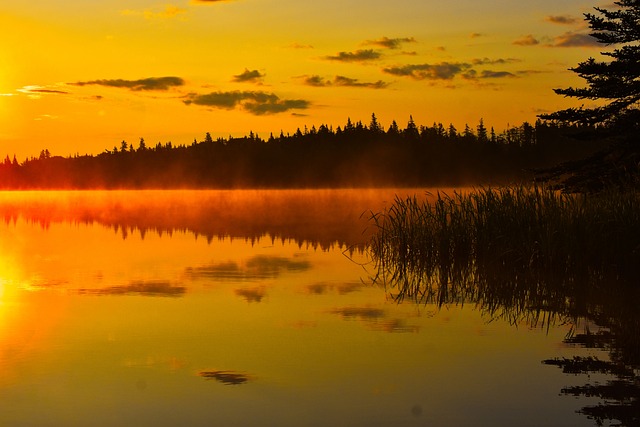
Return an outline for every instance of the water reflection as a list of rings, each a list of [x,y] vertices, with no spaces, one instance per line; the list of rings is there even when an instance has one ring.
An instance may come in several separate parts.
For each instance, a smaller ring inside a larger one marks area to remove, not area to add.
[[[78,289],[77,292],[82,295],[95,295],[99,296],[128,295],[175,297],[183,296],[186,291],[186,287],[173,284],[169,282],[155,281],[134,281],[127,285],[119,285],[102,288],[92,289]]]
[[[155,191],[123,191],[101,192],[92,191],[0,192],[0,216],[7,224],[14,223],[20,218],[37,224],[43,229],[49,228],[51,223],[64,222],[83,224],[100,224],[110,227],[125,240],[132,235],[146,236],[149,232],[170,236],[176,232],[190,232],[197,238],[203,237],[208,243],[218,239],[241,239],[254,244],[262,237],[269,236],[272,244],[291,241],[302,247],[309,245],[313,248],[327,249],[333,246],[361,246],[367,241],[368,211],[382,208],[393,200],[395,194],[414,194],[423,192],[410,189],[361,190],[303,190]]]
[[[573,413],[585,400],[566,401],[557,395],[559,371],[539,362],[544,358],[571,359],[572,351],[559,344],[569,328],[559,323],[545,331],[512,328],[507,322],[488,322],[469,306],[453,306],[444,310],[393,301],[369,280],[366,255],[357,250],[345,257],[344,249],[367,240],[365,210],[378,210],[394,197],[384,190],[380,194],[352,192],[352,206],[336,206],[348,199],[348,192],[320,191],[315,204],[310,193],[255,192],[238,194],[240,205],[266,208],[270,203],[277,214],[238,213],[223,192],[56,193],[2,194],[6,223],[0,223],[0,372],[0,425],[172,426],[177,425],[351,425],[518,425],[525,415],[532,425],[581,426],[582,416]],[[284,198],[291,196],[295,213],[286,213]],[[521,394],[512,392],[530,384]]]
[[[260,255],[248,259],[245,263],[241,264],[231,261],[196,267],[190,267],[186,270],[186,274],[191,278],[206,278],[216,280],[247,281],[252,281],[277,278],[284,271],[292,272],[301,271],[305,271],[310,268],[310,264],[307,260],[301,259],[288,259],[281,257],[264,256]]]
[[[601,399],[599,404],[583,406],[579,412],[594,420],[599,425],[614,421],[626,426],[640,425],[640,312],[637,308],[640,295],[636,277],[627,277],[624,270],[593,274],[589,265],[577,262],[574,269],[538,269],[533,265],[524,267],[519,263],[484,263],[480,260],[468,263],[458,259],[453,263],[436,261],[425,268],[411,258],[395,260],[376,258],[378,268],[375,280],[386,288],[396,301],[410,300],[414,302],[443,308],[460,305],[473,305],[489,320],[503,320],[514,326],[524,325],[548,330],[555,325],[566,324],[572,326],[563,342],[574,347],[600,350],[605,353],[604,359],[594,356],[579,356],[544,359],[543,364],[561,367],[566,374],[584,374],[588,378],[595,374],[604,374],[601,379],[586,384],[562,387],[561,394]]]

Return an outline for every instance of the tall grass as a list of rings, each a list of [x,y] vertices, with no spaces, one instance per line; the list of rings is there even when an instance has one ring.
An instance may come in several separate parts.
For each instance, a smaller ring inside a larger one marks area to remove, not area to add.
[[[377,279],[396,289],[395,298],[402,299],[408,297],[421,301],[441,304],[472,301],[490,313],[509,317],[514,323],[525,317],[536,319],[545,313],[586,314],[588,301],[596,294],[601,299],[613,290],[611,283],[633,282],[640,270],[640,195],[634,192],[615,192],[595,194],[565,194],[543,187],[482,188],[467,193],[455,192],[451,195],[439,193],[430,201],[419,201],[415,198],[397,199],[390,208],[371,217],[377,231],[369,243],[369,251],[378,271]]]

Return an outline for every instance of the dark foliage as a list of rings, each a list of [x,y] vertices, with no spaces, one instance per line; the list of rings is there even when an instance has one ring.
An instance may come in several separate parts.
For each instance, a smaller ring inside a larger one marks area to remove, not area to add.
[[[7,157],[0,167],[0,188],[12,189],[167,188],[299,188],[387,186],[421,186],[483,184],[502,184],[532,179],[531,169],[548,167],[559,162],[580,158],[603,147],[594,141],[576,141],[567,136],[584,131],[587,127],[537,123],[533,126],[526,123],[497,135],[492,130],[490,136],[481,120],[477,134],[468,127],[460,135],[452,125],[448,130],[441,124],[418,126],[410,119],[406,129],[399,128],[395,122],[385,132],[373,114],[370,126],[348,120],[344,128],[333,129],[325,125],[277,137],[271,135],[266,141],[251,132],[247,137],[214,140],[208,133],[201,142],[195,141],[189,146],[159,143],[151,148],[142,139],[137,149],[125,142],[96,156],[86,155],[63,158],[43,150],[39,158],[32,158],[20,163]]]
[[[616,7],[611,10],[596,7],[597,14],[586,13],[585,18],[593,32],[589,34],[604,46],[615,48],[602,52],[610,61],[598,61],[592,57],[570,69],[586,81],[586,87],[557,89],[555,92],[566,97],[595,101],[598,105],[590,108],[571,108],[539,116],[543,119],[559,123],[585,125],[599,128],[591,137],[608,141],[610,148],[582,161],[565,163],[551,170],[540,171],[539,179],[559,183],[560,187],[572,192],[579,191],[589,192],[600,191],[611,186],[636,186],[640,172],[638,137],[640,129],[640,112],[638,108],[640,99],[640,4],[637,0],[621,0],[614,3]]]

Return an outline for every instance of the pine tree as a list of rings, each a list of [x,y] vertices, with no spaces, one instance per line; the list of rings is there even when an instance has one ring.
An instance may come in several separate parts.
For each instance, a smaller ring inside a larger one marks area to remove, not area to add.
[[[603,105],[592,108],[571,108],[539,116],[543,119],[571,123],[591,125],[603,124],[629,130],[639,129],[640,125],[640,113],[638,109],[640,97],[640,0],[621,0],[613,3],[619,8],[612,10],[596,7],[597,14],[588,13],[584,16],[592,31],[590,35],[605,46],[616,46],[614,50],[602,52],[602,55],[612,58],[609,62],[600,61],[590,58],[570,69],[586,81],[586,88],[576,88],[554,89],[557,94],[580,99],[597,100],[603,101]]]

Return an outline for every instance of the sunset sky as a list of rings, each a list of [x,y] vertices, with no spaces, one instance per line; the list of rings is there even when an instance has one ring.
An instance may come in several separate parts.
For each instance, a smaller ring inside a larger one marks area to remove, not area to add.
[[[47,147],[53,155],[95,154],[119,145],[122,139],[137,146],[141,136],[150,145],[161,143],[188,144],[209,132],[214,136],[241,136],[253,131],[263,138],[314,125],[343,126],[347,118],[368,124],[372,112],[386,129],[394,118],[404,128],[411,114],[417,124],[452,123],[457,127],[476,126],[480,118],[497,130],[535,120],[537,114],[579,105],[579,101],[562,99],[551,89],[582,84],[582,80],[567,69],[605,49],[590,38],[582,14],[611,3],[600,0],[537,0],[531,3],[514,0],[459,0],[446,2],[429,0],[326,0],[322,2],[283,0],[94,0],[3,0],[0,12],[0,157],[17,155],[19,162]]]

